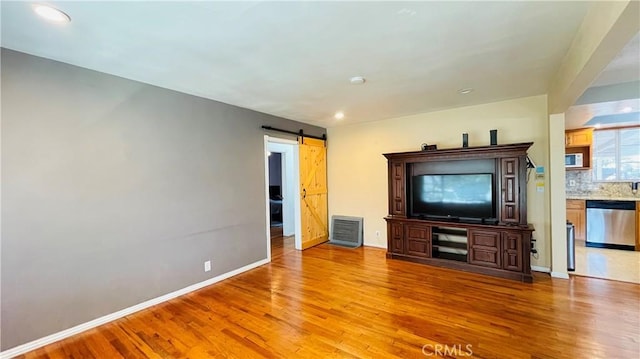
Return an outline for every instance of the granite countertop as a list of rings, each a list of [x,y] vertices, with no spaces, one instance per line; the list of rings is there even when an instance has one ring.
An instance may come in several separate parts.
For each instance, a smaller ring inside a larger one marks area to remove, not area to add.
[[[640,201],[640,193],[635,196],[607,196],[599,195],[577,194],[570,194],[566,194],[566,199],[589,200],[606,200],[629,201]]]

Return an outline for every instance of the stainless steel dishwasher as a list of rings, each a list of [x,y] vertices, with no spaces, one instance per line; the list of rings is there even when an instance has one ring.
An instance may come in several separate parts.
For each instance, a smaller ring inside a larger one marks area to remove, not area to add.
[[[587,200],[586,203],[586,246],[630,250],[635,250],[635,201],[611,201]]]

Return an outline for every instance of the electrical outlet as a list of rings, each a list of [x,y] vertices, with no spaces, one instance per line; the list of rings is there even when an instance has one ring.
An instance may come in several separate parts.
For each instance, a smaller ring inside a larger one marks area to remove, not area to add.
[[[536,241],[537,240],[533,239],[531,241],[531,252],[532,254],[536,254],[538,253],[536,247]]]
[[[209,260],[204,262],[204,271],[207,272],[211,271],[211,261]]]
[[[376,231],[375,232],[376,237],[380,237],[380,231],[378,230]]]
[[[576,186],[576,181],[574,180],[569,180],[569,186]]]

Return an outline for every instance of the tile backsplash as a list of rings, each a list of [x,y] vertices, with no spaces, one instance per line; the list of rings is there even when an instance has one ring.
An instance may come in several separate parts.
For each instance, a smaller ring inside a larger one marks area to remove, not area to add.
[[[592,182],[592,170],[568,170],[566,173],[566,193],[567,197],[574,196],[589,196],[601,198],[627,198],[640,198],[640,193],[633,195],[631,188],[631,181],[623,182]],[[573,180],[575,185],[571,186]]]

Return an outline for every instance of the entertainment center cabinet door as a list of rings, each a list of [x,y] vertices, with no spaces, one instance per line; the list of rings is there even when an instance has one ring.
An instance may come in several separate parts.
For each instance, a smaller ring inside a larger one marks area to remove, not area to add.
[[[406,198],[405,183],[405,177],[406,167],[404,162],[398,161],[389,161],[389,166],[388,170],[389,174],[389,213],[392,215],[406,217],[406,207],[405,202]]]
[[[404,239],[403,226],[404,226],[402,222],[396,222],[388,221],[387,225],[389,243],[388,244],[388,251],[394,254],[404,254]]]
[[[501,180],[501,195],[500,222],[512,224],[513,223],[520,223],[520,181],[519,177],[520,165],[519,157],[513,157],[511,158],[504,158],[500,160]]]
[[[405,224],[406,240],[406,254],[409,255],[421,257],[431,257],[431,227],[427,225],[411,224]]]
[[[503,238],[503,269],[513,271],[522,272],[523,266],[522,256],[522,252],[523,238],[522,233],[516,232],[505,232],[502,234]]]
[[[469,229],[468,233],[469,243],[469,255],[468,260],[470,264],[478,265],[488,267],[497,268],[501,268],[501,250],[501,232],[495,231],[483,230]]]

